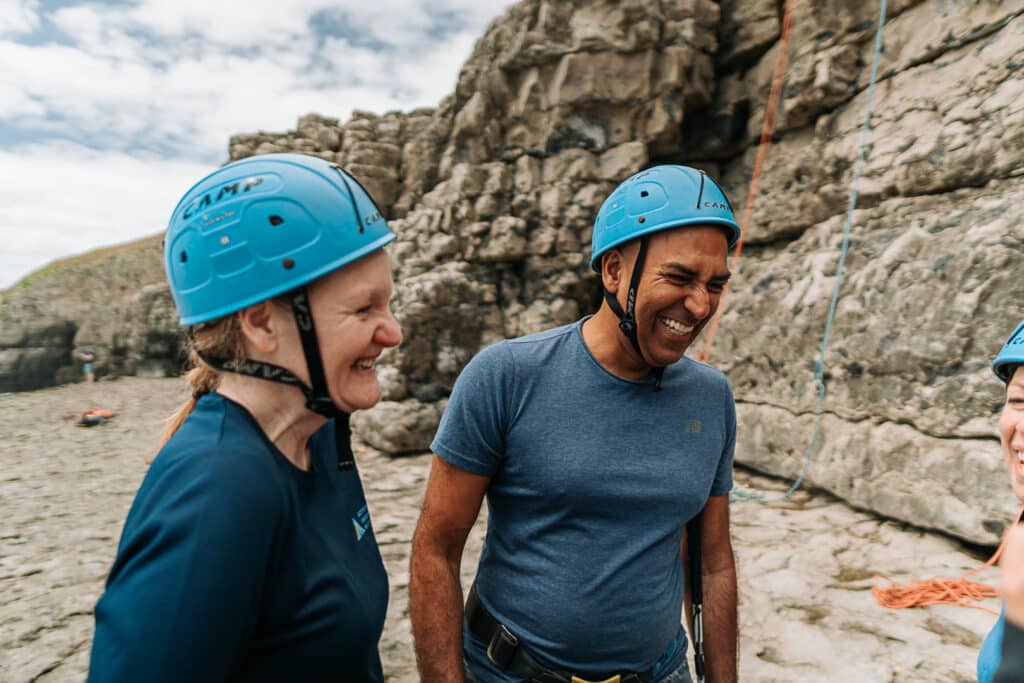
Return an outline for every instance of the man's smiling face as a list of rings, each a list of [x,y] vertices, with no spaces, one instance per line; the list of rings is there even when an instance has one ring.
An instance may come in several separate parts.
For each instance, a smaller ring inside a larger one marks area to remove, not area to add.
[[[679,227],[651,234],[637,295],[635,312],[640,345],[646,363],[654,367],[663,367],[679,360],[717,310],[726,283],[730,276],[727,266],[728,248],[726,236],[721,228],[709,225]],[[636,252],[635,244],[624,250],[625,262],[630,265],[620,289],[620,300],[623,304]]]

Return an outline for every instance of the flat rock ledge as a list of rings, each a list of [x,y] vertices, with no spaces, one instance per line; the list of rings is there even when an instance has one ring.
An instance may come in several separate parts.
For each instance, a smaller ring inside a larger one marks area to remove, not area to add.
[[[113,557],[123,521],[167,417],[187,395],[181,379],[127,379],[0,396],[0,624],[0,681],[12,683],[82,681],[87,669],[93,626],[92,611]],[[897,681],[973,681],[976,651],[995,618],[982,611],[952,607],[891,611],[876,605],[869,591],[872,575],[881,572],[901,581],[937,575],[956,576],[981,564],[985,558],[953,540],[859,512],[828,496],[801,491],[785,504],[733,503],[732,512],[741,591],[741,681],[820,681],[865,683]],[[409,545],[430,463],[429,454],[393,459],[364,446],[357,453],[377,534],[389,574],[392,592],[381,649],[389,682],[416,682],[407,599]],[[96,405],[121,413],[102,428],[75,429],[61,416]],[[483,539],[484,515],[471,536],[463,565],[463,582],[468,587]],[[787,484],[740,472],[736,478],[741,487],[780,492]],[[997,585],[998,572],[988,569],[978,579]]]

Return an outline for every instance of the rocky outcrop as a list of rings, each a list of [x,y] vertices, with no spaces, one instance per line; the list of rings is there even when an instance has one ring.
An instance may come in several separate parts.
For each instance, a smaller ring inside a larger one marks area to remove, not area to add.
[[[380,371],[386,401],[354,419],[355,430],[376,447],[396,453],[426,449],[445,399],[462,366],[485,344],[574,320],[597,306],[596,282],[586,263],[592,220],[601,201],[618,181],[648,164],[664,162],[695,164],[719,176],[737,208],[747,193],[779,43],[780,3],[767,0],[677,0],[662,3],[523,0],[490,26],[461,71],[454,92],[433,109],[379,115],[358,113],[346,122],[309,114],[288,134],[235,135],[229,143],[231,159],[274,151],[302,151],[336,161],[357,175],[380,203],[399,239],[391,249],[398,281],[394,303],[406,340],[388,354]],[[858,506],[979,542],[993,542],[1015,506],[993,434],[1001,393],[986,364],[1021,314],[1024,288],[1015,274],[1024,266],[1024,232],[1015,210],[1024,198],[1024,7],[1019,3],[944,4],[919,0],[891,1],[843,284],[824,366],[825,412],[807,473],[809,484],[829,490]],[[741,422],[737,460],[770,474],[791,478],[799,471],[811,439],[817,402],[814,369],[833,289],[867,93],[878,3],[796,4],[782,107],[712,358],[734,382]],[[83,264],[67,264],[3,295],[0,319],[0,390],[51,383],[74,342],[99,345],[101,372],[162,372],[173,366],[178,338],[154,240],[134,247],[139,254],[115,285],[84,277]],[[117,303],[98,306],[77,289],[87,281]]]
[[[27,390],[75,380],[81,376],[81,363],[72,356],[75,350],[89,345],[96,351],[96,373],[99,378],[121,374],[164,376],[177,372],[180,367],[181,333],[176,324],[177,317],[164,276],[160,253],[160,236],[156,236],[55,262],[0,295],[0,392]]]

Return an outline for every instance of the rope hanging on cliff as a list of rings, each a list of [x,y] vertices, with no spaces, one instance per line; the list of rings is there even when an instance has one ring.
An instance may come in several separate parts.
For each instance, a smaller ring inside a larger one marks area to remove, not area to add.
[[[780,35],[779,48],[773,73],[766,111],[753,171],[740,223],[740,237],[733,252],[733,264],[738,263],[751,217],[753,204],[758,192],[764,161],[772,141],[777,111],[781,102],[784,77],[787,66],[794,0],[786,0]],[[710,360],[710,353],[728,294],[728,283],[721,295],[719,307],[712,319],[701,349],[696,357],[706,363]]]
[[[819,437],[826,392],[824,380],[824,361],[833,324],[839,294],[843,279],[845,262],[848,251],[854,211],[857,203],[859,182],[865,155],[866,142],[871,126],[875,85],[877,80],[878,64],[883,48],[884,27],[888,0],[882,0],[878,19],[864,119],[859,136],[857,157],[855,164],[848,207],[845,218],[843,238],[837,266],[836,278],[819,355],[815,365],[814,375],[818,396],[813,432],[798,476],[788,490],[779,496],[768,498],[760,494],[735,490],[732,497],[742,500],[749,500],[764,504],[787,499],[799,488],[805,477]],[[752,205],[752,199],[748,197],[747,212]],[[739,243],[735,255],[740,253]]]
[[[957,605],[981,610],[993,615],[999,615],[996,611],[980,605],[971,604],[984,599],[999,597],[999,591],[990,585],[967,580],[969,577],[993,566],[1001,555],[1006,545],[1008,535],[1004,535],[1002,542],[990,559],[982,566],[966,573],[955,579],[936,577],[903,585],[882,574],[877,574],[873,577],[871,591],[879,605],[892,609],[900,609],[944,604]],[[1024,514],[1024,507],[1018,514],[1015,524],[1019,524]],[[879,584],[879,579],[890,582],[888,587]]]

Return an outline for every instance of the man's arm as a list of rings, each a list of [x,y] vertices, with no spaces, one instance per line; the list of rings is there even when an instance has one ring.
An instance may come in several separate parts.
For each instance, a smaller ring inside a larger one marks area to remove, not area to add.
[[[413,537],[409,589],[411,618],[415,649],[421,680],[425,683],[463,683],[462,631],[463,597],[460,579],[461,558],[467,537],[478,515],[490,478],[465,471],[435,456],[433,460],[421,514]]]
[[[707,679],[710,683],[734,683],[738,677],[737,660],[737,579],[729,525],[728,495],[710,497],[701,515],[703,584],[702,597],[702,618]],[[688,580],[685,595],[686,618],[693,634],[693,619]],[[684,535],[682,558],[686,562],[686,540]]]

